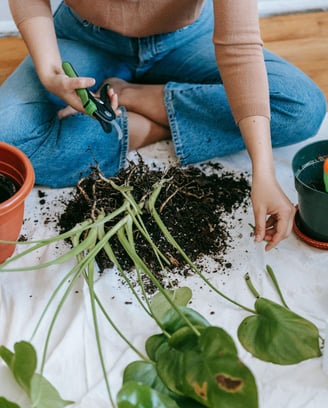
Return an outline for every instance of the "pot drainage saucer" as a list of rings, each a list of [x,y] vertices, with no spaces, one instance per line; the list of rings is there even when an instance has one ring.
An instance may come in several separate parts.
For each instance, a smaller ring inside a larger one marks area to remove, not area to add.
[[[302,240],[309,245],[320,249],[328,250],[328,242],[324,242],[316,240],[310,237],[303,232],[302,233],[301,226],[301,221],[300,219],[298,207],[296,205],[296,210],[297,210],[294,218],[293,229],[294,233]]]

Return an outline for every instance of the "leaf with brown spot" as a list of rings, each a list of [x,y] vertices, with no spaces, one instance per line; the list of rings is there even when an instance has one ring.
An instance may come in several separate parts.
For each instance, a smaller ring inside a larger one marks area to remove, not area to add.
[[[258,408],[258,402],[257,388],[254,377],[248,367],[240,361],[232,338],[221,328],[211,326],[201,328],[199,337],[191,329],[186,327],[180,329],[174,333],[169,341],[170,348],[166,349],[158,358],[157,366],[158,374],[170,390],[187,396],[210,408]]]
[[[207,386],[208,386],[207,382],[205,382],[200,386],[198,383],[194,382],[196,383],[192,384],[196,393],[197,394],[202,398],[206,400],[207,400]]]
[[[216,375],[216,379],[219,387],[220,387],[226,391],[231,392],[236,392],[240,391],[243,386],[243,380],[239,378],[233,378],[225,373],[221,373]]]

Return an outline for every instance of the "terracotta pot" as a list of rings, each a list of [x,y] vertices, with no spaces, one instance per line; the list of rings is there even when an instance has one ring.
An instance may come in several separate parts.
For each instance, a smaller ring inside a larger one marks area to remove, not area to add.
[[[320,141],[306,146],[296,153],[293,159],[292,164],[294,175],[295,187],[298,194],[298,209],[297,220],[298,226],[302,233],[309,238],[309,244],[314,240],[323,243],[328,243],[328,193],[325,191],[323,179],[323,163],[325,158],[328,157],[328,141]]]
[[[0,203],[0,240],[16,241],[19,237],[24,217],[24,205],[25,199],[32,189],[34,185],[34,171],[31,163],[25,154],[14,146],[0,142],[0,173],[17,185],[16,191],[11,197]],[[11,256],[15,249],[15,244],[6,244],[0,243],[0,263],[4,262],[7,258]]]

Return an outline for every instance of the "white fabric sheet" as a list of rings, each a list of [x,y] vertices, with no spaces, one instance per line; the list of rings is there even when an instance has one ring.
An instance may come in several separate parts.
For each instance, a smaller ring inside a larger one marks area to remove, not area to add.
[[[277,296],[266,274],[265,265],[269,264],[274,270],[290,308],[316,324],[323,337],[328,316],[328,252],[311,247],[301,241],[293,234],[272,251],[265,253],[263,244],[255,244],[250,236],[249,223],[253,223],[251,208],[247,214],[242,213],[243,222],[237,224],[232,233],[235,237],[235,248],[228,251],[227,258],[232,264],[232,269],[209,275],[211,282],[229,296],[252,308],[255,301],[244,281],[246,271],[251,275],[254,285],[263,296],[278,301]],[[76,401],[72,407],[81,408],[110,407],[96,347],[88,291],[81,277],[67,300],[51,337],[44,374],[56,387],[63,398]],[[290,366],[280,366],[257,360],[242,348],[236,335],[238,325],[247,314],[216,295],[195,277],[180,281],[182,285],[188,285],[193,291],[192,307],[199,311],[214,325],[222,327],[235,339],[241,359],[248,365],[256,378],[261,408],[325,408],[328,400],[328,377],[322,370],[323,358],[318,358]],[[3,273],[0,276],[0,344],[12,349],[15,342],[22,340],[29,340],[42,311],[55,287],[73,264],[69,263],[36,271]],[[156,325],[143,312],[115,270],[108,270],[96,280],[95,289],[113,320],[138,349],[143,351],[144,341],[148,336],[157,332]],[[22,232],[29,240],[55,235],[56,216],[62,209],[61,199],[69,194],[70,189],[56,190],[36,186],[27,200],[25,210],[25,221]],[[121,384],[122,372],[127,363],[139,359],[100,317],[101,335],[110,386],[114,399]],[[297,203],[297,199],[291,167],[292,157],[302,146],[317,140],[328,138],[328,121],[327,117],[317,136],[304,143],[274,150],[278,179],[292,202]],[[30,407],[27,399],[13,380],[7,366],[0,362],[0,395],[17,402],[23,407]],[[175,161],[171,144],[160,143],[140,151],[145,160],[163,162]],[[15,262],[15,267],[30,265],[50,259],[66,250],[65,244],[57,248],[43,249],[27,258]],[[246,151],[220,160],[229,169],[250,171],[250,162]],[[55,309],[54,304],[47,313],[47,318],[32,341],[41,357],[48,322]],[[45,193],[45,204],[40,201],[39,190]],[[15,252],[23,250],[20,245]]]

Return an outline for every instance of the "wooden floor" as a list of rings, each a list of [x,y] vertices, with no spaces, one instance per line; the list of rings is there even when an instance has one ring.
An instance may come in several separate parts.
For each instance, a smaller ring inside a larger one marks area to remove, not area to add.
[[[265,47],[288,60],[308,74],[321,88],[324,92],[328,101],[328,12],[305,13],[294,14],[264,18],[260,19],[261,31]]]
[[[260,22],[262,35],[265,47],[271,50],[285,58],[306,72],[322,89],[328,100],[328,12],[316,12],[312,13],[301,13],[261,18]],[[27,53],[27,51],[21,39],[17,37],[11,37],[7,38],[0,38],[0,85],[14,69]]]

